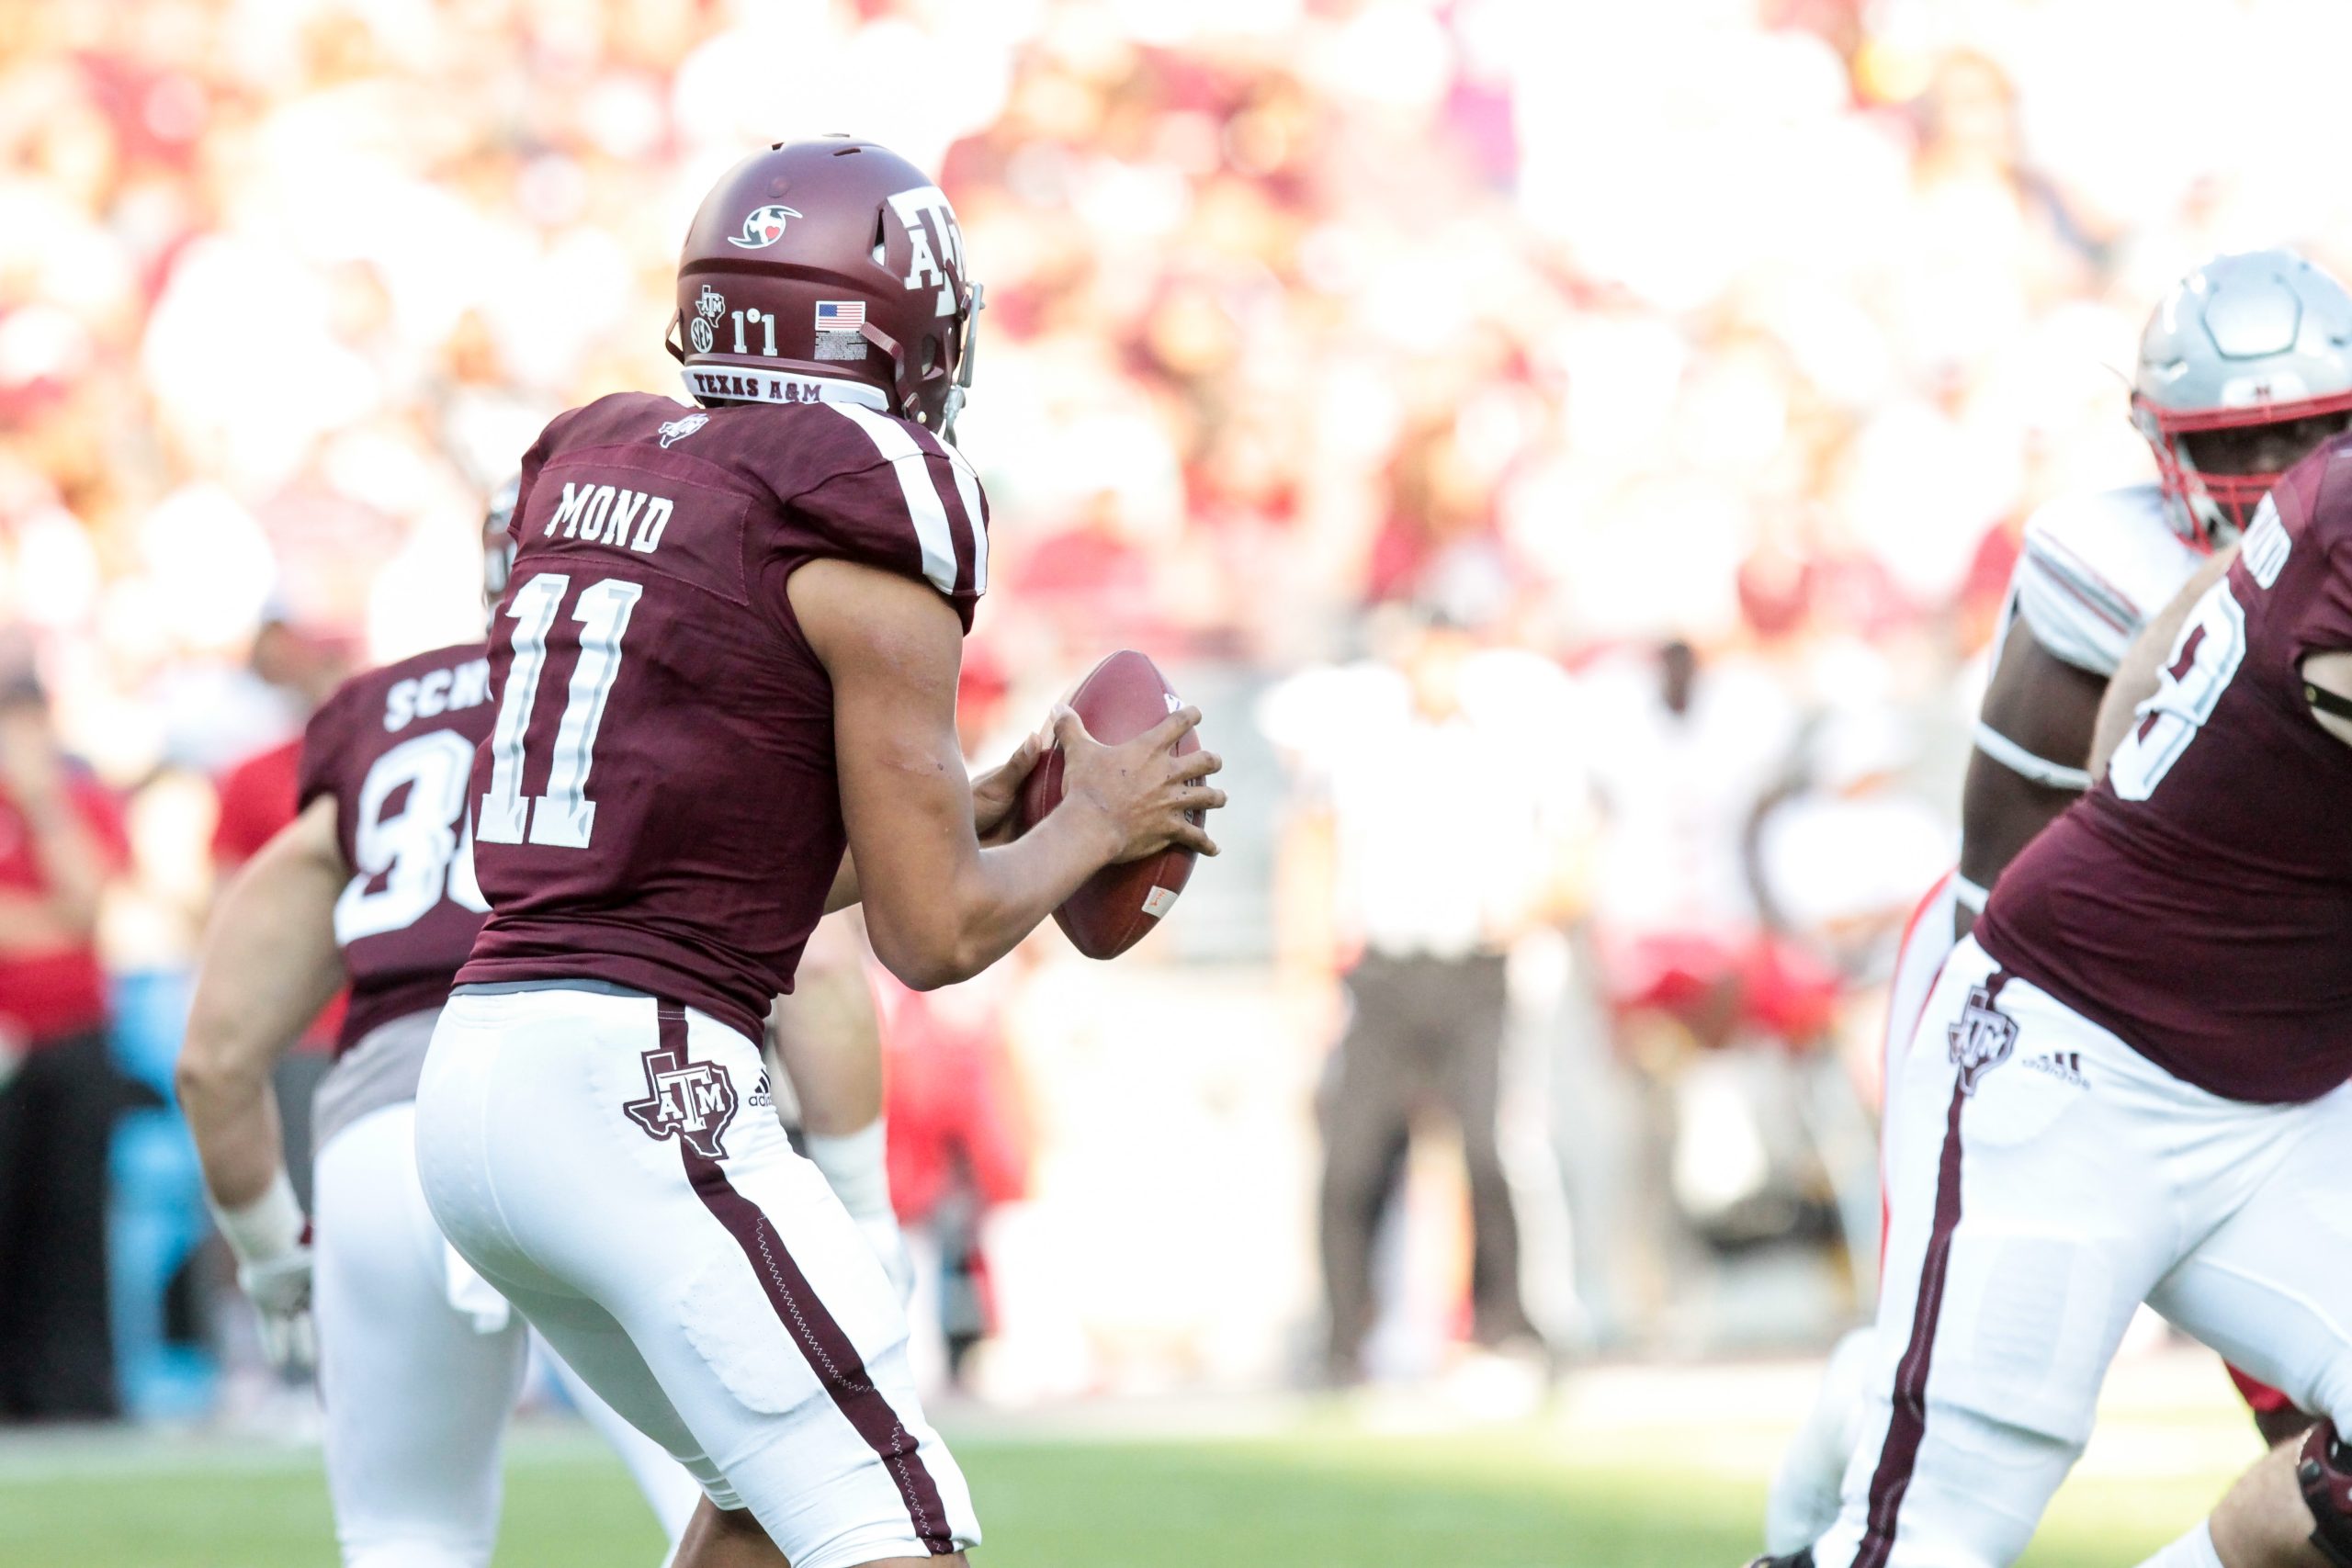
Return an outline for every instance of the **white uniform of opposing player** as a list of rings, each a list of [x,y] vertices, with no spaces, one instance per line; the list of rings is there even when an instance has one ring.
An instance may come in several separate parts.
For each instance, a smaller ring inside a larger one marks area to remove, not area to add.
[[[2109,679],[2148,617],[2165,606],[2206,558],[2175,530],[2158,486],[2149,482],[2053,501],[2035,512],[2026,526],[1989,662],[1997,666],[2006,638],[2021,628],[2055,659],[2103,680]],[[1982,893],[1972,893],[1955,873],[1933,887],[1905,935],[1890,987],[1883,1079],[1890,1100],[1901,1075],[1901,1064],[1933,987],[1956,942],[1955,918],[1962,905],[1981,908]],[[2089,782],[2083,770],[2053,768],[2047,761],[2022,756],[2013,743],[1980,722],[1974,739],[1989,754],[2053,785],[2081,789]]]
[[[2110,678],[2148,617],[2166,604],[2206,557],[2183,539],[2167,517],[2160,488],[2151,482],[2053,501],[2036,512],[2027,525],[1989,660],[1996,667],[2007,637],[2029,634],[2053,658],[2103,680]],[[1768,1502],[1765,1540],[1772,1552],[1793,1551],[1817,1538],[1835,1512],[1839,1477],[1861,1436],[1860,1397],[1872,1329],[1855,1329],[1833,1354],[1821,1395],[1789,1453]],[[1907,1055],[1937,985],[1954,952],[1958,912],[1984,902],[1955,870],[1937,882],[1914,913],[1903,935],[1889,987],[1883,1059],[1882,1185],[1891,1188],[1901,1123],[1897,1110]],[[2081,788],[2088,776],[2027,755],[1980,722],[1975,741],[1997,758],[2054,786]]]

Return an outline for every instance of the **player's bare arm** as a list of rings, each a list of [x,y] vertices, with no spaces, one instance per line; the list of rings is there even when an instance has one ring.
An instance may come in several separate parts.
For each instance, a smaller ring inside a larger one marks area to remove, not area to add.
[[[1106,748],[1089,738],[1073,712],[1057,713],[1055,736],[1066,753],[1065,806],[1016,842],[984,848],[977,829],[972,789],[957,749],[953,715],[962,632],[953,607],[910,578],[829,558],[801,567],[788,588],[793,611],[833,684],[837,753],[844,818],[875,953],[902,982],[922,990],[968,978],[1004,954],[1101,866],[1138,859],[1176,843],[1213,856],[1214,840],[1185,814],[1225,805],[1225,794],[1204,781],[1222,765],[1206,749],[1178,758],[1172,747],[1200,718],[1188,707],[1132,741]]]
[[[207,1187],[217,1203],[231,1210],[251,1202],[268,1188],[280,1170],[279,1114],[270,1085],[270,1070],[341,986],[345,972],[334,941],[333,905],[348,876],[335,837],[335,803],[322,796],[276,836],[233,881],[212,915],[198,974],[188,1025],[175,1076],[179,1095],[198,1148]]]
[[[239,1281],[259,1311],[266,1349],[279,1363],[309,1363],[315,1359],[310,1322],[311,1261],[306,1223],[281,1163],[279,1115],[269,1071],[342,984],[344,970],[334,936],[334,903],[348,874],[336,840],[335,801],[322,796],[276,836],[236,878],[213,912],[175,1077],[179,1097],[197,1145],[213,1214],[239,1261]]]
[[[866,968],[867,947],[855,915],[820,920],[801,954],[792,993],[775,998],[767,1024],[774,1056],[797,1100],[805,1151],[866,1238],[903,1301],[913,1292],[913,1266],[892,1204],[888,1173],[880,1023]]]
[[[865,945],[851,918],[820,921],[803,951],[791,993],[775,998],[768,1021],[769,1040],[798,1100],[804,1132],[821,1137],[854,1133],[875,1122],[884,1111],[878,1019],[865,968]]]
[[[2049,652],[2021,623],[2007,638],[1980,710],[1976,748],[1971,757],[1963,788],[1961,876],[1975,889],[1988,889],[2018,851],[2077,798],[2089,779],[2083,763],[2089,754],[2099,701],[2106,682]],[[1980,895],[1955,910],[1957,931],[1965,935],[1982,901]]]
[[[1024,736],[1007,761],[973,777],[970,785],[976,834],[981,846],[987,847],[1011,841],[1017,832],[1016,810],[1023,783],[1053,743],[1051,730],[1042,730]],[[824,911],[828,916],[852,907],[860,901],[854,853],[846,853],[827,895]]]
[[[2238,547],[2234,543],[2222,549],[2194,573],[2165,608],[2153,617],[2123,657],[2099,706],[2091,753],[2092,777],[2103,776],[2110,758],[2136,717],[2140,705],[2157,691],[2162,671],[2194,605],[2225,574],[2236,558]]]

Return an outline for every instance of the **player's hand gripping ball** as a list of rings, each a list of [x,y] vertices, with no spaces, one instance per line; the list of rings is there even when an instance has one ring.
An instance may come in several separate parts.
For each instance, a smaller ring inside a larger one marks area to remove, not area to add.
[[[1171,786],[1195,792],[1203,806],[1182,812],[1184,841],[1166,841],[1137,858],[1102,867],[1055,911],[1055,919],[1073,945],[1089,957],[1109,960],[1136,944],[1167,914],[1188,882],[1202,846],[1216,852],[1202,830],[1208,807],[1222,803],[1223,795],[1200,781],[1218,764],[1214,757],[1201,757],[1197,733],[1186,727],[1163,755],[1197,761],[1172,769]],[[1103,659],[1076,689],[1068,704],[1094,744],[1112,748],[1136,739],[1165,723],[1184,706],[1148,656],[1126,649]],[[1068,760],[1062,744],[1057,743],[1031,771],[1022,791],[1019,817],[1023,832],[1042,820],[1064,799]]]

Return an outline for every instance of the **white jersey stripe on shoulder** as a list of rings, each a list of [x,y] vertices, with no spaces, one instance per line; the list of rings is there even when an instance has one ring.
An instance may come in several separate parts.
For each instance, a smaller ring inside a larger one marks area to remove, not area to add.
[[[950,462],[959,499],[971,529],[974,555],[974,592],[985,593],[987,587],[989,543],[983,501],[976,470],[954,446],[943,442],[942,446]]]
[[[955,594],[957,585],[957,556],[948,515],[930,474],[925,453],[909,431],[888,416],[849,403],[826,404],[859,427],[891,465],[905,501],[921,548],[924,576],[943,593]]]
[[[2025,558],[2038,565],[2095,613],[2124,631],[2135,630],[2145,617],[2137,604],[2097,572],[2080,555],[2052,539],[2029,537]]]

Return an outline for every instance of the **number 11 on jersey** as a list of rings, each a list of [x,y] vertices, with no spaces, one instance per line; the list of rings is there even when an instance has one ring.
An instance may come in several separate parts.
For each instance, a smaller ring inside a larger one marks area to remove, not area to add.
[[[622,660],[622,641],[642,585],[615,579],[598,581],[582,591],[571,618],[581,625],[579,650],[554,742],[546,792],[526,801],[522,794],[525,743],[548,655],[548,638],[571,585],[569,575],[544,571],[512,593],[504,614],[516,622],[512,639],[513,656],[491,745],[492,767],[490,787],[481,803],[476,836],[479,841],[514,844],[527,841],[557,847],[586,848],[593,833],[595,807],[585,795],[598,728]]]

